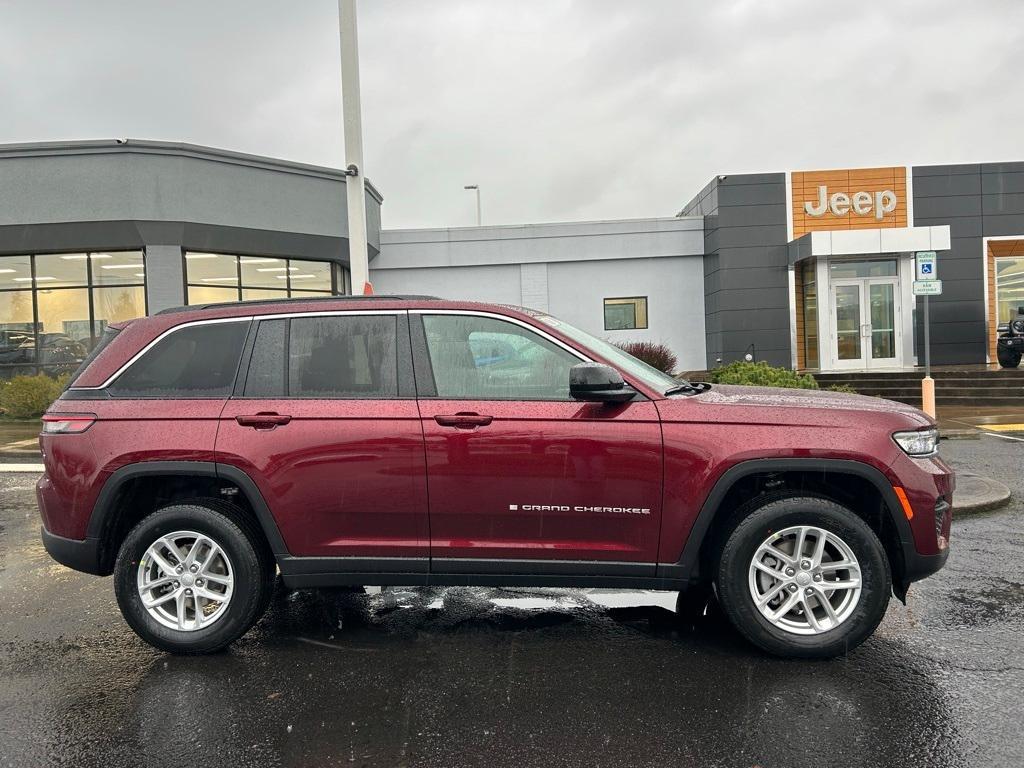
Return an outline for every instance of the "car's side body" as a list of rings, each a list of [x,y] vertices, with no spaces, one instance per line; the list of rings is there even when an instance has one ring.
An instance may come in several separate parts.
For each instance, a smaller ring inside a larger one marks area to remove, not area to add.
[[[637,395],[624,405],[541,398],[526,400],[447,396],[431,369],[437,353],[428,349],[424,318],[481,318],[512,325],[541,339],[547,350],[579,361],[610,362],[525,310],[491,305],[402,298],[340,299],[231,306],[166,313],[115,328],[102,354],[89,361],[49,414],[93,414],[96,420],[81,434],[40,437],[47,471],[37,486],[47,548],[56,559],[90,573],[110,574],[118,547],[140,506],[202,493],[232,500],[257,520],[287,584],[298,587],[340,584],[479,584],[634,587],[680,589],[709,578],[712,545],[744,502],[788,490],[840,500],[876,527],[889,555],[897,595],[911,582],[940,568],[946,557],[953,478],[939,457],[911,458],[890,438],[895,430],[929,427],[928,419],[913,409],[855,396],[718,387],[701,394],[669,396],[627,376]],[[367,397],[334,398],[252,395],[254,358],[276,348],[256,340],[301,319],[355,317],[396,329],[394,389]],[[242,345],[229,392],[215,398],[116,397],[110,388],[145,352],[175,332],[210,323],[237,326]],[[515,344],[490,342],[485,332],[473,349],[474,365],[507,366]]]

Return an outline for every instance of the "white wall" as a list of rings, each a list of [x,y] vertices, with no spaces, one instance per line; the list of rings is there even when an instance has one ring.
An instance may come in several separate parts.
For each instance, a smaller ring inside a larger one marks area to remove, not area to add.
[[[377,294],[398,293],[429,294],[447,298],[522,305],[547,311],[599,337],[615,342],[644,340],[667,344],[679,358],[679,370],[701,370],[706,363],[703,288],[703,219],[698,217],[475,228],[382,231],[380,255],[371,262],[371,279]],[[628,331],[604,331],[603,299],[626,296],[648,297],[648,328]]]

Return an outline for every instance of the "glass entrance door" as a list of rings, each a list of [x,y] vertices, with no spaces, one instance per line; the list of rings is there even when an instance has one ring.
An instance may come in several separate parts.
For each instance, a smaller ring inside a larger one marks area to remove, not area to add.
[[[833,366],[838,369],[859,369],[900,367],[900,343],[898,278],[888,278],[857,278],[833,280],[831,287],[831,306],[833,322]]]

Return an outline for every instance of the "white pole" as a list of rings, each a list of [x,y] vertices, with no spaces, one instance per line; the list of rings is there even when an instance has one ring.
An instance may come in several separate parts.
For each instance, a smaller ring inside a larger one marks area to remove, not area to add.
[[[357,295],[372,292],[369,281],[365,205],[365,184],[364,177],[356,7],[356,0],[338,0],[339,14],[345,155],[348,176],[346,182],[350,268],[352,292]]]
[[[480,189],[479,185],[473,184],[475,185],[465,185],[463,189],[475,191],[476,197],[476,224],[479,228],[482,222],[481,207]]]

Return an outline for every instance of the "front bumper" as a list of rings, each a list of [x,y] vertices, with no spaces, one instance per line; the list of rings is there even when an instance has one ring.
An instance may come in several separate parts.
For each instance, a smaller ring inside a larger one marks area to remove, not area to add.
[[[54,560],[72,569],[95,575],[106,575],[100,565],[100,540],[92,538],[82,540],[68,539],[49,532],[45,527],[41,527],[41,537],[46,551]]]

